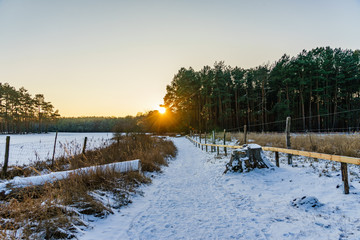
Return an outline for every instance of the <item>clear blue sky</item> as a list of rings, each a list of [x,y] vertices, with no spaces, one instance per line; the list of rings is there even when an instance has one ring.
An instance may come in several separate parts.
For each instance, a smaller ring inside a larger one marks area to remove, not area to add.
[[[320,46],[327,46],[354,49],[360,49],[360,0],[329,1],[323,0],[274,0],[231,1],[195,0],[161,1],[77,0],[0,0],[0,81],[9,83],[17,88],[23,86],[33,94],[40,93],[45,94],[46,100],[52,102],[63,116],[79,116],[92,115],[117,116],[134,115],[138,112],[155,109],[162,101],[166,86],[181,67],[192,67],[198,70],[205,65],[213,65],[215,61],[224,61],[228,65],[249,68],[277,60],[285,53],[295,55],[303,49],[310,49]]]

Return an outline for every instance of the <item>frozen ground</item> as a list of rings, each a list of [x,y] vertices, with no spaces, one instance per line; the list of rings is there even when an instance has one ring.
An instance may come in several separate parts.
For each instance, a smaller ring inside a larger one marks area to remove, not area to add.
[[[329,166],[324,173],[325,166],[323,162],[309,162],[304,158],[293,159],[299,163],[298,167],[290,167],[285,164],[285,158],[281,157],[281,168],[265,169],[244,173],[229,173],[224,175],[225,165],[229,157],[217,157],[212,153],[207,153],[195,147],[186,138],[175,138],[174,141],[178,149],[178,155],[161,174],[155,175],[151,185],[142,187],[145,196],[137,196],[133,198],[133,203],[105,219],[95,221],[93,229],[85,232],[78,238],[86,239],[229,239],[360,239],[360,187],[358,173],[352,176],[350,195],[344,195],[341,186],[341,178],[336,165]],[[351,170],[358,171],[358,167]]]
[[[28,164],[35,161],[42,161],[53,158],[52,157],[55,138],[55,133],[49,133],[45,134],[37,134],[15,135],[10,135],[10,148],[9,165],[19,165]],[[112,138],[113,134],[111,133],[58,133],[56,152],[55,157],[74,155],[81,152],[85,137],[88,137],[87,145],[86,149],[93,149],[102,146],[103,144],[107,144],[108,139]],[[0,164],[2,167],[5,149],[6,135],[0,135]]]

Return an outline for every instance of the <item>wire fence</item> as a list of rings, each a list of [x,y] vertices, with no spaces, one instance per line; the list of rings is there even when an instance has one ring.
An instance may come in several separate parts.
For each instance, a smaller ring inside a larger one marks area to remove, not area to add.
[[[9,166],[21,166],[25,164],[27,165],[39,161],[45,161],[52,158],[54,147],[55,137],[55,133],[49,133],[45,134],[37,134],[15,135],[10,135]],[[109,145],[114,134],[110,133],[59,133],[56,141],[55,158],[64,157],[69,157],[75,155],[80,154],[83,148],[84,142],[84,138],[87,137],[86,150],[92,150]],[[5,154],[5,149],[6,135],[0,135],[0,166],[3,166],[3,157]]]
[[[304,151],[294,150],[287,148],[261,147],[265,151],[271,151],[275,153],[276,166],[280,168],[279,153],[286,153],[288,162],[289,165],[294,166],[293,164],[292,155],[295,155],[307,157],[319,159],[330,161],[334,161],[340,164],[341,176],[343,183],[344,190],[344,194],[349,194],[350,191],[348,163],[357,165],[357,168],[360,164],[360,158],[356,158],[344,156],[339,156],[335,155]],[[192,132],[186,136],[195,146],[204,150],[204,145],[207,153],[209,145],[211,153],[216,151],[218,156],[220,153],[220,148],[224,148],[224,155],[227,156],[227,148],[232,149],[238,149],[243,147],[241,146],[226,145],[225,141],[226,137],[225,131],[224,130],[223,145],[216,143],[215,135],[213,131],[212,140],[214,144],[201,143],[201,134],[193,134]],[[249,153],[247,153],[246,159],[249,159]],[[206,135],[203,140],[207,139]]]
[[[360,131],[360,109],[354,109],[352,110],[341,111],[334,113],[330,113],[308,116],[293,118],[291,120],[291,132],[297,132],[301,133],[314,132],[324,133],[329,132],[346,132],[351,133]],[[279,120],[268,122],[261,122],[251,123],[251,122],[247,124],[247,130],[255,132],[281,132],[285,129],[286,121],[285,117],[283,120]],[[228,132],[244,131],[244,126],[238,126],[238,127],[226,129],[227,133]],[[341,124],[337,123],[338,122],[337,118],[342,118],[343,120]]]

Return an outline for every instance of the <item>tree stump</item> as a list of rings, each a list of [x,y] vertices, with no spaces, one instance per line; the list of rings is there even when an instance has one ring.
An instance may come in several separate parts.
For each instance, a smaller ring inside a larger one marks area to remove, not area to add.
[[[230,161],[226,165],[226,170],[223,172],[226,173],[229,171],[234,172],[248,172],[255,168],[269,168],[273,167],[273,166],[263,153],[262,150],[261,146],[260,146],[256,144],[250,144],[248,145],[244,145],[244,148],[240,150],[236,151],[232,153]]]

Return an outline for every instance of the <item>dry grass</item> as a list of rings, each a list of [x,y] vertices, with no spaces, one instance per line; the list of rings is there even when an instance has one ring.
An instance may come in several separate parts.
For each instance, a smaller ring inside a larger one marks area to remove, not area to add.
[[[321,153],[325,153],[337,155],[356,157],[360,157],[360,134],[348,135],[323,135],[309,134],[302,136],[297,136],[293,137],[294,140],[292,144],[293,148],[299,149],[303,146],[303,150],[312,151]]]
[[[311,134],[303,134],[291,135],[291,148],[293,149],[323,153],[345,156],[360,157],[360,134],[353,134],[349,135],[345,134]],[[285,133],[249,133],[247,137],[248,142],[256,143],[262,146],[266,146],[279,147],[283,148],[286,147],[285,137]],[[232,133],[231,136],[236,139],[240,145],[244,144],[244,133]]]
[[[47,161],[37,162],[31,165],[10,167],[7,173],[7,179],[11,179],[17,176],[26,176],[39,175],[40,172],[52,172],[76,169],[78,168],[111,163],[115,162],[119,162],[137,159],[141,159],[142,167],[145,171],[159,171],[161,165],[167,165],[166,160],[167,157],[174,157],[176,154],[176,148],[171,141],[167,141],[165,137],[159,137],[142,134],[132,134],[134,135],[122,136],[117,137],[115,143],[103,148],[87,151],[85,155],[80,154],[67,158],[62,157],[57,159],[56,160],[53,167],[50,160]]]
[[[49,184],[24,188],[13,188],[11,193],[0,192],[0,239],[67,239],[74,238],[79,229],[86,228],[88,223],[84,220],[84,216],[104,217],[116,209],[131,202],[129,197],[141,183],[149,183],[150,179],[137,172],[121,173],[108,169],[104,171],[98,170],[88,173],[73,174],[69,178]],[[85,156],[75,156],[70,159],[60,159],[56,164],[55,168],[60,169],[81,167],[135,159],[141,159],[143,170],[154,171],[160,170],[160,166],[167,164],[166,157],[175,157],[176,149],[172,142],[160,138],[143,135],[135,135],[120,138],[118,142],[103,149],[87,152]]]

